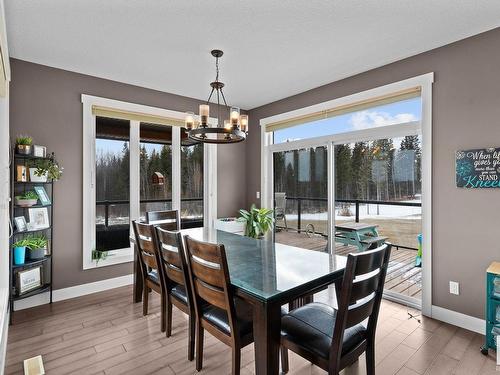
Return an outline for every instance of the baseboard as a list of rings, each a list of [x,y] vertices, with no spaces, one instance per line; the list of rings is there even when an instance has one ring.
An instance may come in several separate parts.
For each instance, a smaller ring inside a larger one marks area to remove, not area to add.
[[[75,286],[62,289],[54,290],[53,293],[53,301],[55,302],[78,297],[111,289],[112,289],[132,284],[133,282],[133,274],[123,276],[99,281]]]
[[[432,318],[438,320],[472,331],[484,335],[485,333],[485,327],[486,325],[485,320],[463,314],[458,312],[433,305],[431,310],[432,312]]]
[[[133,274],[123,276],[94,282],[56,290],[53,291],[53,301],[55,302],[65,300],[99,292],[124,286],[133,284]],[[16,301],[14,308],[15,311],[21,310],[48,303],[49,301],[49,293],[43,293],[27,299]]]

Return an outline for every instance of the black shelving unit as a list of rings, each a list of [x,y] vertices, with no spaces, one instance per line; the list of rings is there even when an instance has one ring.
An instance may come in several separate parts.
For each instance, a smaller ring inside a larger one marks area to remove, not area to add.
[[[13,234],[10,241],[9,257],[10,271],[10,317],[12,318],[15,301],[25,299],[43,293],[49,292],[50,298],[50,303],[52,303],[53,259],[53,226],[54,186],[52,181],[43,182],[21,181],[17,181],[17,166],[24,166],[26,169],[26,177],[29,181],[29,164],[37,160],[48,159],[29,155],[21,155],[16,153],[14,148],[11,166],[11,190],[10,217],[13,228]],[[49,241],[48,248],[48,252],[43,259],[31,260],[26,258],[25,263],[18,265],[14,264],[14,259],[12,245],[15,242],[23,238],[35,234],[40,234],[45,236]],[[14,220],[15,217],[24,216],[27,222],[29,222],[29,208],[47,208],[49,219],[49,227],[41,229],[37,229],[20,231],[15,227]],[[19,295],[16,285],[17,272],[39,266],[41,267],[42,277],[42,286]],[[30,207],[23,207],[15,205],[15,197],[20,195],[29,190],[33,190],[35,186],[43,186],[52,204],[47,205],[37,204]]]

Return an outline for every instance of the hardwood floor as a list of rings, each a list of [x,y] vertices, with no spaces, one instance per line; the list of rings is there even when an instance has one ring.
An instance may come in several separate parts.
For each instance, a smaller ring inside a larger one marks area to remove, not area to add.
[[[384,289],[419,299],[423,296],[421,290],[422,285],[421,278],[421,268],[415,266],[416,250],[412,250],[393,247],[391,254],[389,268]],[[300,233],[289,231],[287,232],[283,230],[276,233],[276,242],[317,251],[324,251],[327,244],[326,238],[319,236],[314,236],[310,237],[304,232]],[[352,246],[348,246],[336,243],[336,255],[346,255],[351,252],[356,252],[357,248]]]
[[[168,338],[160,332],[159,309],[159,299],[155,293],[151,295],[150,315],[142,317],[142,304],[132,304],[132,287],[124,287],[56,303],[18,312],[14,316],[14,324],[10,326],[5,374],[22,374],[22,360],[41,354],[47,375],[67,374],[195,374],[194,362],[187,362],[187,320],[184,314],[174,308],[174,315],[172,336]],[[483,340],[483,336],[424,317],[421,324],[414,319],[408,320],[407,307],[383,300],[377,333],[376,358],[378,375],[394,374],[403,375],[430,374],[498,375],[493,352],[487,357],[480,354],[479,348]],[[230,374],[231,354],[229,348],[213,337],[206,334],[203,374]],[[296,375],[323,374],[323,371],[290,352],[290,374]],[[254,373],[253,348],[251,344],[242,350],[242,375]],[[345,370],[343,374],[365,374],[364,355],[356,365]],[[317,295],[317,300],[326,300],[335,294],[332,289]]]

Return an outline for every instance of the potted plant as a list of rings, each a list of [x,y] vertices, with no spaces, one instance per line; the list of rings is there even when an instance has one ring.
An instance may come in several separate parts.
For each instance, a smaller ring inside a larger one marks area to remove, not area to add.
[[[98,264],[100,260],[105,260],[108,256],[108,251],[93,249],[92,252],[92,261],[95,261],[97,267]]]
[[[19,265],[23,264],[25,263],[26,253],[26,247],[27,247],[29,243],[29,239],[25,238],[14,242],[12,246],[12,247],[14,251],[14,264]]]
[[[31,260],[37,260],[42,259],[46,256],[47,250],[48,240],[43,236],[33,236],[28,239],[27,249],[28,247],[28,258]]]
[[[38,196],[36,192],[32,190],[30,190],[23,193],[23,194],[19,196],[15,196],[15,203],[17,206],[24,207],[30,207],[36,205],[38,201]]]
[[[249,212],[243,209],[239,210],[240,215],[239,221],[246,223],[245,236],[246,236],[258,239],[264,237],[269,230],[273,228],[274,219],[273,216],[273,210],[264,208],[258,208],[254,205],[252,205]]]
[[[16,138],[16,153],[24,155],[30,155],[31,153],[31,148],[33,141],[34,140],[30,137],[21,135]]]
[[[63,172],[63,168],[59,166],[59,165],[53,152],[50,157],[38,160],[34,160],[31,164],[29,169],[30,175],[30,181],[35,182],[45,182],[48,180],[56,181],[59,180]]]

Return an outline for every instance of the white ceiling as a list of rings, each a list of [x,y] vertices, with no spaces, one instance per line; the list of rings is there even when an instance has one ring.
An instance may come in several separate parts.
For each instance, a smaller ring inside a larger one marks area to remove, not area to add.
[[[278,1],[262,0],[71,0],[5,0],[9,47],[12,57],[73,71],[205,100],[209,92],[209,83],[214,77],[214,61],[208,52],[215,47],[226,52],[221,61],[221,80],[226,83],[226,97],[229,103],[249,109],[437,47],[500,26],[500,0],[282,0]]]

